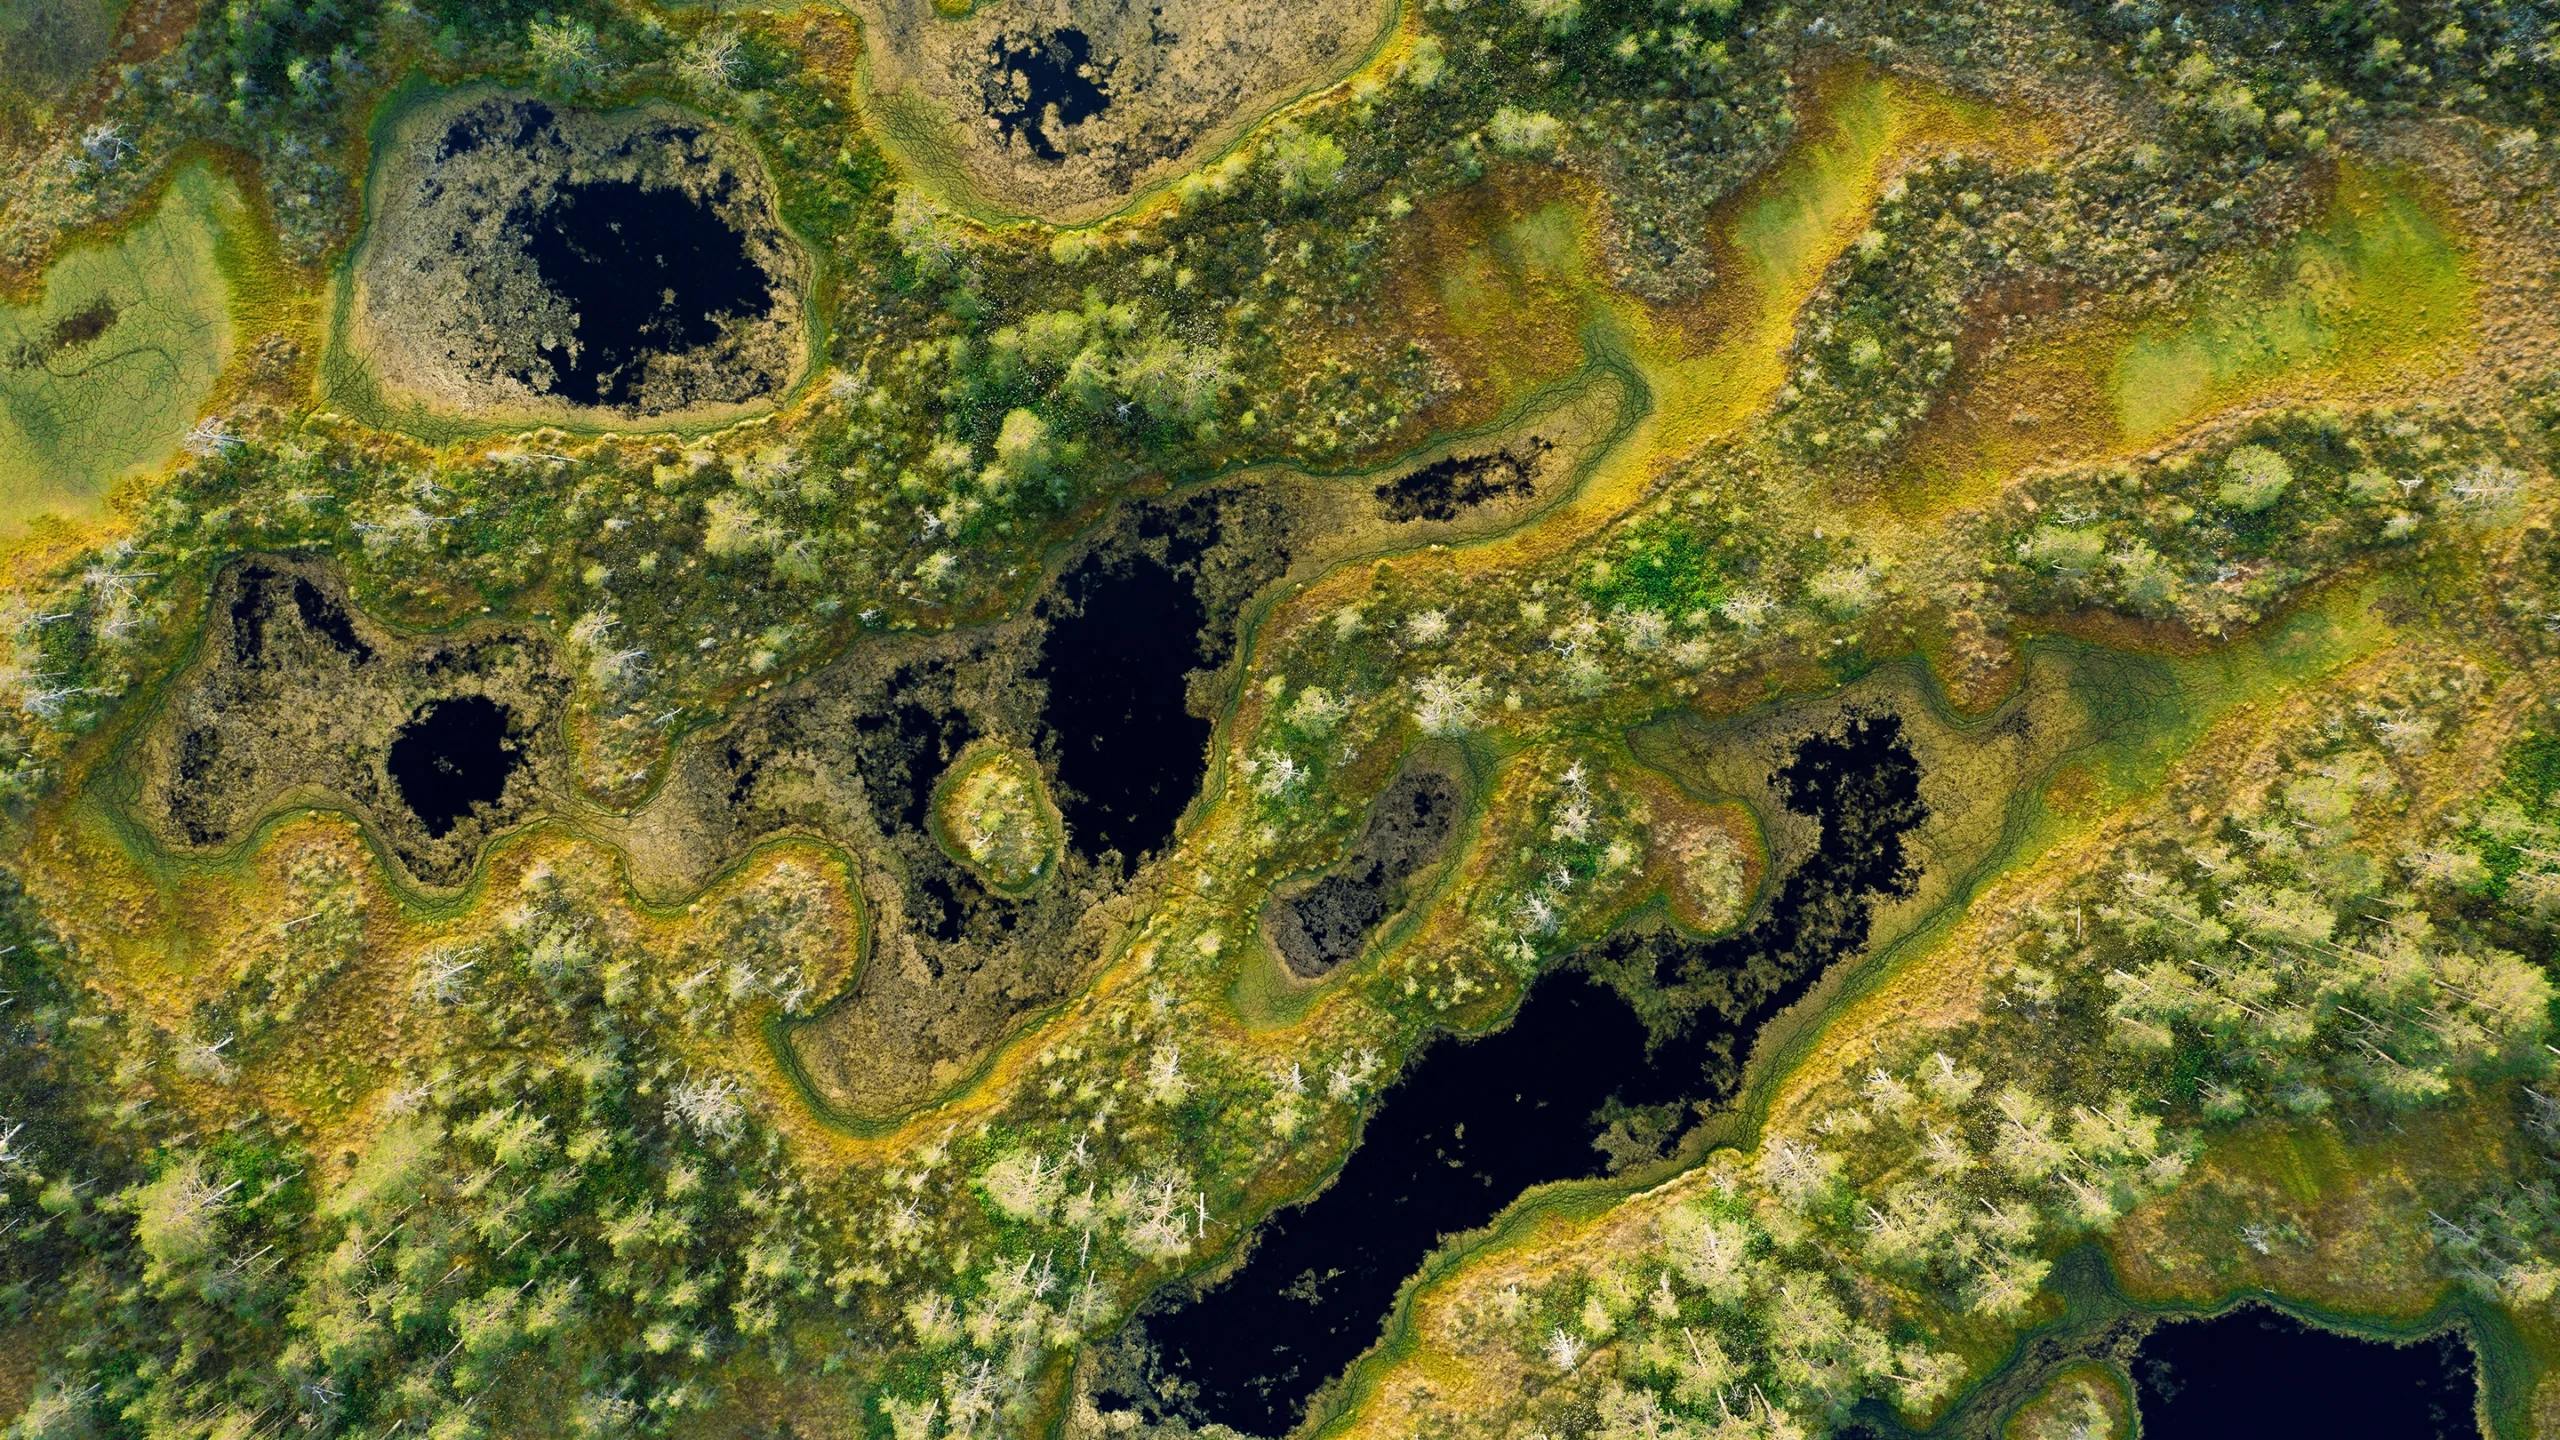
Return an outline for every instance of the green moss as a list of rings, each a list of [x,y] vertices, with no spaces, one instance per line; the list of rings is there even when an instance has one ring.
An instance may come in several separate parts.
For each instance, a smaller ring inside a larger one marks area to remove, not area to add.
[[[2134,440],[2151,438],[2280,381],[2331,370],[2349,375],[2411,361],[2469,332],[2473,290],[2458,245],[2430,214],[2410,177],[2341,166],[2327,219],[2276,253],[2213,283],[2184,315],[2138,332],[2121,351],[2108,380],[2122,430]]]
[[[2529,814],[2537,820],[2549,820],[2560,805],[2560,735],[2533,735],[2516,743],[2509,751],[2502,769],[2506,788],[2526,807]]]
[[[1578,211],[1571,204],[1557,203],[1540,208],[1499,232],[1494,243],[1506,263],[1516,270],[1542,276],[1578,276],[1583,269]]]
[[[195,421],[233,346],[228,290],[216,256],[224,232],[245,219],[241,200],[208,166],[181,169],[156,210],[120,238],[67,253],[48,270],[40,297],[27,306],[0,308],[0,530],[19,530],[40,513],[77,517],[93,514],[118,476],[165,462]]]
[[[939,786],[932,813],[937,840],[954,860],[968,866],[1002,894],[1022,894],[1035,887],[1053,871],[1059,853],[1062,829],[1036,765],[1010,749],[987,744],[954,764]]]
[[[2486,797],[2472,824],[2461,830],[2459,838],[2477,850],[2486,878],[2477,888],[2490,899],[2504,899],[2512,882],[2537,856],[2531,852],[2544,848],[2555,819],[2560,819],[2560,736],[2533,734],[2515,742],[2504,755],[2499,781]]]
[[[1748,264],[1752,279],[1766,289],[1787,289],[1808,271],[1828,261],[1837,230],[1866,204],[1879,163],[1894,137],[1901,101],[1891,86],[1865,79],[1839,88],[1826,113],[1827,133],[1813,144],[1799,146],[1763,196],[1744,209],[1734,225],[1733,242]]]
[[[1665,519],[1636,526],[1606,564],[1585,583],[1585,594],[1604,610],[1644,610],[1675,619],[1715,606],[1725,595],[1725,578],[1711,549],[1713,538],[1687,519]]]

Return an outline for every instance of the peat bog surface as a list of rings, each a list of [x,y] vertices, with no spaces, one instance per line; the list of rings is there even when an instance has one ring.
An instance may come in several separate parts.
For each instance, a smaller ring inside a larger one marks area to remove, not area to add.
[[[1432,1042],[1384,1098],[1336,1180],[1313,1200],[1266,1220],[1240,1270],[1191,1299],[1179,1294],[1140,1317],[1096,1394],[1097,1403],[1274,1437],[1295,1428],[1311,1396],[1375,1342],[1400,1285],[1446,1237],[1483,1226],[1534,1185],[1588,1177],[1663,1153],[1701,1112],[1736,1092],[1753,1035],[1833,964],[1865,947],[1875,903],[1908,893],[1915,879],[1902,840],[1927,817],[1919,796],[1920,769],[1893,713],[1854,713],[1800,741],[1774,780],[1789,808],[1820,821],[1821,838],[1754,923],[1722,939],[1701,940],[1667,928],[1605,940],[1536,982],[1506,1028],[1479,1038]]]

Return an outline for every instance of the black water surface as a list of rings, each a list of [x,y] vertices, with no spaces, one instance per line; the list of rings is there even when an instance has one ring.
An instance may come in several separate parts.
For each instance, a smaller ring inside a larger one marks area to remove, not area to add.
[[[1373,493],[1392,521],[1403,522],[1418,520],[1447,521],[1472,508],[1498,498],[1530,492],[1534,488],[1536,467],[1554,444],[1541,437],[1533,437],[1517,448],[1483,455],[1445,458],[1374,487]]]
[[[1876,901],[1909,895],[1917,878],[1904,841],[1929,815],[1920,794],[1921,770],[1908,747],[1898,715],[1850,714],[1833,731],[1804,738],[1772,786],[1789,810],[1821,822],[1814,852],[1789,872],[1766,910],[1745,929],[1721,939],[1701,941],[1669,927],[1615,934],[1585,952],[1581,962],[1616,985],[1644,1014],[1658,1053],[1652,1064],[1665,1073],[1653,1100],[1622,1096],[1624,1107],[1663,1107],[1668,1100],[1721,1099],[1738,1089],[1751,1042],[1762,1023],[1796,1001],[1829,966],[1865,946]],[[1687,1106],[1654,1115],[1650,1132],[1636,1115],[1638,1136],[1657,1151],[1669,1145]]]
[[[284,574],[266,565],[252,562],[240,569],[229,611],[231,624],[230,645],[234,664],[245,669],[265,668],[269,663],[269,625],[279,617],[280,592],[288,591],[303,628],[361,666],[373,659],[373,649],[356,633],[348,611],[305,576]]]
[[[1208,617],[1193,585],[1172,566],[1143,554],[1096,553],[1061,581],[1057,603],[1043,607],[1050,623],[1033,676],[1048,683],[1042,722],[1056,735],[1059,802],[1069,841],[1088,858],[1117,850],[1126,870],[1166,843],[1206,772],[1211,722],[1187,711],[1187,676],[1200,665],[1199,634]]]
[[[2469,1349],[2451,1334],[2410,1346],[2394,1346],[2314,1328],[2276,1311],[2252,1306],[2206,1320],[2163,1324],[2144,1339],[2134,1365],[2144,1440],[2258,1440],[2274,1436],[2318,1436],[2328,1440],[2478,1440],[2475,1367]]]
[[[563,184],[539,214],[517,218],[544,284],[568,303],[577,317],[574,337],[551,354],[551,377],[523,376],[538,388],[587,405],[614,406],[635,402],[648,355],[685,353],[717,341],[729,320],[766,315],[773,301],[769,277],[748,253],[746,237],[722,218],[711,197],[696,197],[676,188],[645,188],[634,181],[611,180]]]
[[[521,151],[530,151],[546,130],[553,126],[556,114],[541,101],[527,100],[513,104],[476,107],[454,120],[448,128],[437,155],[438,162],[478,150],[484,143],[497,142]],[[503,120],[512,122],[512,134],[491,134],[490,127]]]
[[[328,640],[335,648],[358,664],[368,663],[373,657],[372,648],[358,636],[348,612],[307,578],[296,576],[293,586],[294,603],[306,629]]]
[[[933,793],[940,776],[978,734],[966,713],[956,707],[932,707],[914,698],[901,698],[893,707],[858,718],[854,758],[877,821],[885,831],[893,827],[922,831],[929,820]],[[891,680],[892,693],[899,691],[907,676],[903,673]]]
[[[1090,37],[1070,26],[1042,36],[1000,40],[989,51],[989,61],[996,74],[988,112],[1007,138],[1021,136],[1038,157],[1055,163],[1065,157],[1047,134],[1049,106],[1055,105],[1057,125],[1070,125],[1107,110],[1112,102],[1092,71]]]
[[[234,664],[243,668],[256,668],[264,665],[266,650],[266,626],[270,616],[269,584],[275,577],[275,571],[253,562],[240,572],[230,610],[232,655]]]
[[[402,798],[433,838],[441,838],[478,805],[499,801],[509,777],[523,757],[509,735],[511,717],[505,706],[485,696],[469,695],[430,701],[393,734],[385,765]]]
[[[1360,953],[1372,932],[1401,898],[1399,889],[1413,874],[1437,859],[1455,827],[1464,803],[1455,780],[1435,770],[1409,767],[1375,801],[1354,852],[1302,894],[1275,901],[1270,909],[1272,939],[1289,968],[1304,979],[1321,975]]]
[[[1595,1168],[1590,1118],[1625,1077],[1623,1060],[1644,1054],[1645,1027],[1614,993],[1583,975],[1565,970],[1541,980],[1508,1028],[1479,1040],[1439,1042],[1385,1098],[1337,1181],[1313,1202],[1267,1221],[1243,1270],[1193,1304],[1157,1315],[1146,1327],[1174,1389],[1192,1389],[1183,1408],[1250,1434],[1277,1435],[1294,1426],[1309,1395],[1371,1344],[1398,1286],[1445,1235],[1481,1226],[1533,1184],[1588,1174]]]
[[[1852,715],[1832,732],[1807,737],[1773,780],[1788,808],[1821,821],[1821,837],[1756,924],[1722,941],[1658,938],[1600,946],[1535,985],[1506,1029],[1481,1039],[1434,1042],[1383,1100],[1335,1183],[1311,1202],[1268,1219],[1239,1271],[1192,1303],[1158,1311],[1143,1323],[1154,1369],[1107,1399],[1269,1437],[1293,1428],[1310,1396],[1375,1341],[1396,1290],[1445,1236],[1483,1226],[1530,1186],[1601,1173],[1633,1114],[1668,1112],[1677,1119],[1657,1125],[1657,1151],[1699,1107],[1731,1097],[1752,1036],[1835,962],[1864,946],[1875,901],[1908,892],[1914,880],[1902,840],[1928,814],[1918,795],[1920,772],[1895,715]]]

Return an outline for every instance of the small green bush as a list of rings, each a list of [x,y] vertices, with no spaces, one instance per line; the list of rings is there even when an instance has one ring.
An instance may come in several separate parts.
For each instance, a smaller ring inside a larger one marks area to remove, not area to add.
[[[2267,510],[2287,491],[2294,478],[2291,466],[2282,456],[2264,446],[2250,445],[2234,450],[2222,463],[2223,482],[2216,497],[2223,506],[2245,514],[2254,514]]]

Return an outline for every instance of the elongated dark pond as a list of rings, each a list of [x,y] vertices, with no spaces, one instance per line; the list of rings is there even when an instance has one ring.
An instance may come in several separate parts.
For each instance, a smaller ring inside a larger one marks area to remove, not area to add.
[[[1178,547],[1170,564],[1141,555],[1096,555],[1064,579],[1035,675],[1049,687],[1042,720],[1058,739],[1057,774],[1066,791],[1059,798],[1070,842],[1090,857],[1116,850],[1127,869],[1169,840],[1205,774],[1211,723],[1186,709],[1186,676],[1202,663],[1197,635],[1207,616],[1193,586],[1178,570],[1196,558],[1196,550]]]
[[[2333,1440],[2478,1440],[2475,1368],[2470,1350],[2452,1335],[2400,1347],[2315,1328],[2270,1309],[2250,1305],[2211,1319],[2165,1324],[2145,1338],[2134,1365],[2144,1440],[2261,1440],[2278,1436],[2329,1437]]]
[[[1927,816],[1918,794],[1920,772],[1894,715],[1855,716],[1800,743],[1774,785],[1790,809],[1820,821],[1821,837],[1756,922],[1723,940],[1702,941],[1667,930],[1611,939],[1541,979],[1506,1028],[1480,1039],[1436,1041],[1384,1098],[1336,1182],[1309,1203],[1267,1221],[1243,1267],[1196,1299],[1154,1311],[1099,1402],[1273,1437],[1295,1426],[1311,1396],[1375,1341],[1398,1287],[1445,1237],[1485,1225],[1529,1187],[1604,1173],[1613,1158],[1641,1159],[1665,1150],[1699,1110],[1733,1094],[1753,1034],[1834,962],[1865,945],[1875,902],[1907,891],[1913,879],[1903,840]]]

